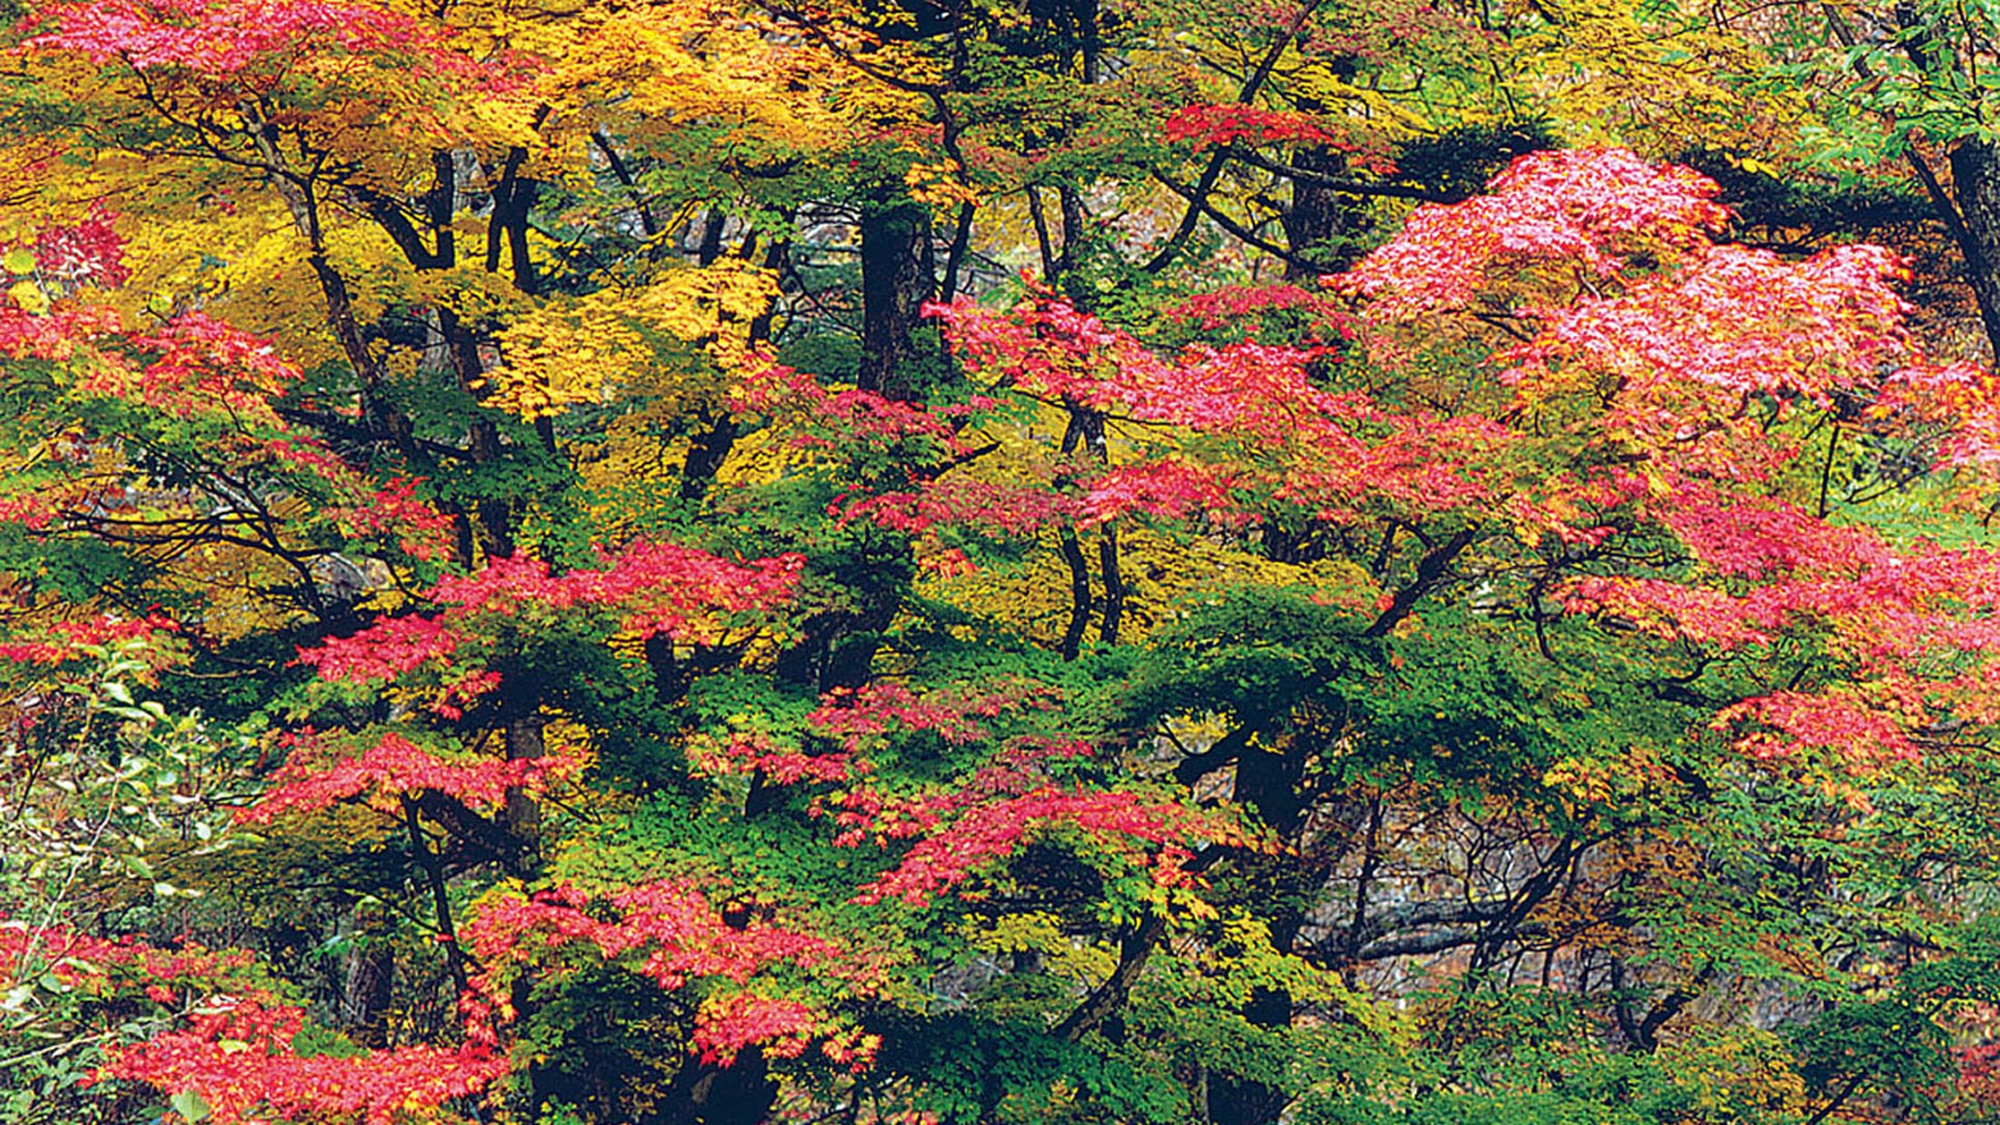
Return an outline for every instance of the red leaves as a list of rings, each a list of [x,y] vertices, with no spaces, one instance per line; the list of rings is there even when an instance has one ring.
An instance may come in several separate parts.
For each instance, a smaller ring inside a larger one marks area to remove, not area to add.
[[[120,332],[120,323],[116,311],[101,307],[60,308],[38,316],[11,304],[0,306],[0,354],[15,359],[29,358],[56,361],[68,360],[82,346],[87,347],[91,341]]]
[[[1021,707],[1052,707],[1057,694],[1052,688],[1026,680],[1003,680],[987,685],[960,684],[934,689],[919,696],[900,684],[884,681],[851,691],[842,689],[828,695],[822,706],[809,716],[809,721],[819,732],[842,739],[849,752],[859,750],[864,740],[898,727],[910,731],[933,731],[952,744],[968,744],[989,736],[984,721]]]
[[[130,278],[130,272],[122,263],[124,242],[114,229],[114,216],[101,205],[93,208],[89,215],[74,225],[49,227],[37,233],[33,246],[36,270],[48,278],[72,285],[88,283],[107,289],[117,288]]]
[[[56,665],[89,657],[87,648],[112,645],[125,640],[178,631],[180,625],[161,614],[155,613],[136,620],[122,620],[107,615],[76,621],[57,622],[48,627],[41,639],[0,643],[0,659],[17,663]]]
[[[351,797],[366,795],[386,811],[395,812],[394,797],[426,790],[449,795],[476,809],[502,806],[509,788],[539,789],[551,779],[572,772],[581,764],[574,757],[552,756],[513,760],[490,758],[447,759],[422,748],[397,734],[385,734],[360,756],[328,759],[328,741],[310,732],[288,740],[293,755],[273,777],[271,786],[256,804],[239,812],[238,821],[264,825],[281,815],[322,810]]]
[[[300,652],[300,661],[318,668],[323,679],[361,684],[392,680],[431,662],[444,666],[475,631],[474,624],[481,615],[511,617],[526,613],[604,610],[618,615],[620,629],[642,638],[666,633],[680,638],[713,626],[722,614],[774,609],[789,601],[803,560],[792,554],[737,565],[707,553],[671,544],[636,541],[618,555],[598,554],[604,569],[577,569],[555,576],[545,562],[523,556],[495,559],[475,574],[442,578],[427,596],[447,608],[433,616],[411,614],[382,620],[346,638],[337,638]]]
[[[1135,512],[1162,518],[1181,519],[1205,516],[1218,523],[1239,525],[1250,518],[1236,511],[1230,490],[1232,472],[1228,468],[1199,465],[1176,458],[1109,469],[1090,482],[1084,505],[1090,523],[1102,522]]]
[[[644,953],[638,971],[665,989],[678,989],[697,977],[719,976],[743,984],[761,968],[784,961],[809,966],[834,954],[831,943],[753,918],[735,927],[697,890],[684,883],[660,880],[602,898],[600,906],[616,920],[602,922],[587,911],[593,897],[565,885],[524,898],[504,898],[485,904],[463,930],[462,937],[490,974],[508,963],[532,961],[535,952],[587,941],[606,959]]]
[[[147,1082],[167,1092],[193,1091],[202,1097],[219,1125],[266,1120],[269,1112],[285,1119],[332,1114],[363,1115],[370,1125],[389,1125],[414,1110],[435,1108],[450,1100],[474,1095],[509,1071],[508,1061],[481,1043],[450,1049],[416,1046],[369,1052],[358,1057],[299,1056],[291,1046],[303,1023],[303,1010],[289,1005],[267,1007],[265,1001],[216,996],[197,1009],[186,1029],[163,1034],[139,1045],[117,1049],[99,1075]]]
[[[1362,165],[1377,171],[1393,170],[1385,155],[1377,150],[1381,143],[1377,134],[1353,135],[1338,129],[1338,118],[1327,118],[1299,112],[1268,109],[1239,103],[1187,105],[1176,111],[1165,123],[1164,136],[1169,142],[1191,142],[1196,149],[1237,144],[1291,144],[1363,154]]]
[[[1168,885],[1184,883],[1189,877],[1181,866],[1190,855],[1184,845],[1203,833],[1213,819],[1168,802],[1146,802],[1131,792],[1044,789],[973,806],[916,845],[893,870],[865,885],[853,901],[866,906],[890,897],[920,907],[936,894],[961,884],[973,874],[1011,856],[1031,835],[1061,827],[1075,829],[1099,846],[1131,856],[1139,865],[1150,863],[1155,881]],[[1149,844],[1157,849],[1150,862],[1143,858]]]
[[[704,1062],[730,1062],[742,1048],[762,1043],[767,1053],[780,1057],[798,1057],[810,1042],[812,1033],[824,1020],[811,1006],[795,1000],[764,997],[738,992],[719,995],[704,1002],[698,1013],[692,1044]]]
[[[363,684],[392,680],[429,662],[447,663],[464,638],[436,618],[413,614],[383,620],[346,638],[332,638],[313,649],[300,649],[299,662],[314,667],[324,680]]]
[[[1801,750],[1836,750],[1851,764],[1871,764],[1892,759],[1913,760],[1921,756],[1896,722],[1880,710],[1846,693],[1807,694],[1796,692],[1778,692],[1744,701],[1720,711],[1710,725],[1713,730],[1728,730],[1740,724],[1752,724],[1752,729],[1735,737],[1735,748],[1753,758],[1768,759],[1789,757]]]
[[[300,374],[295,367],[278,356],[270,342],[195,311],[175,318],[158,331],[131,334],[126,342],[154,356],[141,368],[118,354],[105,354],[84,369],[75,390],[95,397],[132,399],[174,417],[188,419],[207,414],[226,413],[263,426],[281,427],[270,401],[293,384]]]
[[[175,67],[214,78],[235,77],[252,70],[271,72],[308,55],[393,53],[415,55],[441,70],[472,71],[472,61],[444,50],[435,33],[407,15],[369,5],[324,3],[317,0],[254,0],[221,4],[210,0],[92,0],[88,3],[49,4],[29,17],[53,28],[26,41],[25,50],[79,53],[100,64],[116,58],[141,71]]]
[[[763,970],[781,965],[811,968],[835,958],[839,951],[831,942],[777,925],[746,909],[734,915],[715,909],[699,890],[686,883],[662,880],[596,899],[571,886],[559,886],[525,898],[507,897],[487,901],[460,933],[484,969],[472,984],[503,1015],[511,1011],[507,981],[522,967],[538,964],[542,956],[586,946],[606,960],[623,961],[664,989],[677,990],[706,977],[745,986]],[[854,1047],[821,1009],[797,999],[769,999],[738,987],[711,993],[698,1009],[692,1038],[694,1049],[707,1061],[727,1062],[742,1048],[762,1042],[779,1055],[797,1055],[815,1035],[829,1035],[827,1056],[843,1063],[855,1060]]]
[[[1076,506],[1071,499],[1049,489],[982,480],[954,475],[932,482],[920,491],[887,492],[834,505],[842,522],[864,518],[884,527],[911,533],[925,532],[941,526],[959,526],[989,533],[1020,536],[1073,518]]]
[[[143,1081],[170,1095],[189,1091],[204,1099],[214,1120],[222,1125],[333,1114],[364,1117],[372,1125],[382,1125],[477,1093],[508,1072],[507,1060],[480,1043],[457,1048],[409,1047],[344,1056],[300,1056],[292,1045],[305,1023],[305,1011],[270,992],[251,954],[242,950],[159,949],[128,939],[105,941],[63,929],[0,925],[0,978],[19,980],[43,964],[64,986],[161,1006],[155,1016],[183,1022],[143,1042],[107,1046],[107,1060],[93,1078]]]
[[[846,780],[863,767],[848,753],[807,754],[796,747],[781,745],[761,733],[731,735],[715,750],[707,752],[699,742],[688,750],[696,767],[712,775],[761,773],[767,782],[778,785],[790,785],[808,781],[836,783]]]
[[[521,556],[492,560],[486,568],[469,576],[444,578],[430,591],[430,600],[453,606],[442,617],[454,621],[477,611],[513,616],[528,607],[560,611],[575,608],[605,608],[623,614],[623,628],[645,638],[664,632],[681,636],[720,613],[768,610],[781,606],[790,598],[804,559],[792,554],[737,565],[696,549],[640,540],[616,555],[598,552],[603,569],[578,569],[554,576],[545,562]]]
[[[1669,252],[1704,246],[1706,233],[1721,228],[1728,212],[1712,200],[1719,190],[1715,183],[1684,167],[1651,165],[1625,149],[1594,149],[1535,152],[1519,157],[1489,185],[1489,193],[1455,205],[1420,205],[1394,239],[1375,251],[1335,284],[1342,290],[1368,297],[1372,313],[1393,320],[1407,320],[1433,312],[1464,307],[1495,270],[1573,258],[1598,276],[1610,277],[1624,268],[1624,251],[1639,246]]]

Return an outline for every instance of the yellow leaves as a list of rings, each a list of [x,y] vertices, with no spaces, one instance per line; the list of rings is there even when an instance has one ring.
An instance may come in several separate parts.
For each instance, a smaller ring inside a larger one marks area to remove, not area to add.
[[[1498,64],[1517,77],[1528,96],[1575,143],[1631,143],[1650,133],[1649,145],[1668,148],[1693,141],[1713,145],[1746,136],[1759,114],[1723,80],[1725,73],[1755,73],[1760,66],[1747,42],[1703,20],[1685,19],[1668,7],[1641,14],[1630,0],[1533,0],[1509,8],[1531,26],[1507,39]]]
[[[505,366],[489,375],[492,405],[530,419],[555,415],[575,406],[600,402],[659,370],[668,361],[661,348],[669,340],[702,347],[725,369],[740,358],[747,343],[749,325],[777,296],[777,283],[769,272],[725,258],[710,267],[672,269],[651,284],[637,289],[607,289],[582,298],[554,300],[523,316],[499,334]]]
[[[1702,1120],[1749,1120],[1772,1116],[1803,1115],[1809,1106],[1805,1084],[1796,1070],[1792,1051],[1775,1032],[1738,1023],[1724,1027],[1700,1027],[1683,1039],[1664,1039],[1654,1057],[1678,1087],[1691,1093],[1694,1107]]]
[[[50,303],[39,287],[33,281],[20,281],[8,288],[7,295],[16,305],[32,313],[42,313],[48,310]]]
[[[1043,968],[1054,975],[1086,983],[1101,981],[1112,972],[1118,961],[1115,951],[1106,945],[1088,942],[1065,933],[1058,917],[1052,913],[1037,911],[1000,915],[989,920],[974,915],[964,923],[964,938],[975,948],[989,953],[1013,955],[1033,954],[1040,958]]]
[[[768,19],[726,0],[589,7],[573,15],[532,24],[495,14],[487,25],[514,49],[540,56],[548,64],[534,83],[538,99],[556,108],[556,123],[589,126],[607,118],[672,122],[679,128],[702,120],[763,141],[807,148],[825,144],[839,123],[827,109],[822,87],[838,69],[818,47],[774,34]]]
[[[1426,123],[1415,113],[1378,91],[1350,83],[1340,76],[1332,66],[1318,59],[1296,71],[1293,78],[1300,90],[1314,100],[1332,106],[1344,107],[1351,115],[1367,119],[1374,128],[1382,130],[1390,137],[1404,137],[1427,132]]]
[[[961,169],[956,161],[948,159],[936,164],[916,163],[906,170],[904,178],[913,199],[940,208],[954,208],[962,204],[978,205],[980,196],[960,178]]]

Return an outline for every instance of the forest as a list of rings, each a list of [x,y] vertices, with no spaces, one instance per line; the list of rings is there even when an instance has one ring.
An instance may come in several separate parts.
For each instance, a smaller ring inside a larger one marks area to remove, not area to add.
[[[2000,1122],[2000,125],[2000,5],[1959,0],[0,0],[0,1121],[49,1125],[1835,1125]]]

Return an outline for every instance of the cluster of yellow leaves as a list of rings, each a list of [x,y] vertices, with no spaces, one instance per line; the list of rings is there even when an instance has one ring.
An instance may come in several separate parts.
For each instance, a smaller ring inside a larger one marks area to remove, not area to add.
[[[962,924],[964,937],[972,947],[990,954],[1036,954],[1040,959],[1042,968],[1049,973],[1088,986],[1104,979],[1114,970],[1118,962],[1117,952],[1106,943],[1085,941],[1065,933],[1058,916],[1047,912],[1004,913],[990,919],[972,915]]]
[[[828,86],[843,73],[820,48],[781,33],[767,14],[730,0],[657,0],[629,5],[558,4],[537,9],[534,16],[523,20],[512,5],[475,4],[453,14],[468,23],[467,37],[485,36],[547,62],[534,84],[537,101],[552,108],[550,125],[586,134],[601,124],[619,130],[684,129],[692,122],[709,122],[734,138],[762,145],[807,150],[824,145],[843,130],[839,116],[830,109]]]
[[[1664,5],[1638,6],[1630,0],[1510,0],[1509,7],[1522,29],[1505,39],[1495,62],[1515,79],[1521,93],[1574,144],[1644,144],[1654,151],[1675,152],[1694,144],[1717,147],[1766,145],[1775,124],[1795,117],[1805,103],[1766,96],[1754,103],[1726,80],[1726,76],[1759,73],[1765,62],[1750,42],[1718,25],[1706,10],[1684,14]]]
[[[634,289],[609,288],[585,297],[554,299],[518,319],[498,335],[505,364],[488,375],[489,404],[528,419],[557,415],[574,406],[596,403],[659,372],[668,358],[661,346],[670,341],[701,346],[725,370],[743,355],[750,323],[777,297],[777,283],[773,274],[733,259],[725,259],[705,268],[670,269],[650,284]]]
[[[1743,1121],[1805,1114],[1809,1104],[1805,1083],[1794,1067],[1792,1053],[1780,1037],[1771,1031],[1741,1024],[1724,1027],[1700,1025],[1684,1037],[1663,1040],[1655,1057],[1677,1086],[1692,1093],[1694,1106],[1702,1121]]]
[[[1240,584],[1302,587],[1326,602],[1359,606],[1372,605],[1376,589],[1363,571],[1345,560],[1323,560],[1307,564],[1275,562],[1254,551],[1205,537],[1179,538],[1128,525],[1119,532],[1122,577],[1127,593],[1120,639],[1141,641],[1180,616],[1188,603]],[[919,581],[922,592],[1010,628],[1039,643],[1054,645],[1064,633],[1071,608],[1070,578],[1053,533],[1046,533],[1020,562],[986,566],[969,575],[938,574]],[[1102,584],[1093,567],[1094,593],[1102,595]],[[1087,544],[1086,556],[1095,560],[1095,544]]]

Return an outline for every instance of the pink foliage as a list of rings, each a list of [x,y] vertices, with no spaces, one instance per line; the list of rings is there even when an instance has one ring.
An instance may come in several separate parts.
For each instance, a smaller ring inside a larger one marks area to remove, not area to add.
[[[618,554],[598,553],[602,569],[579,568],[556,576],[545,562],[524,556],[497,558],[475,574],[442,578],[428,593],[428,599],[446,607],[436,615],[409,614],[384,619],[356,633],[300,652],[300,661],[318,668],[323,679],[361,684],[390,680],[430,663],[448,665],[479,616],[595,609],[617,614],[623,629],[643,638],[659,634],[684,635],[726,613],[771,610],[788,602],[803,564],[800,555],[785,555],[738,565],[700,551],[671,544],[636,541]]]
[[[1835,749],[1851,762],[1864,763],[1893,759],[1913,760],[1920,756],[1897,723],[1877,708],[1845,693],[1819,693],[1779,692],[1750,699],[1722,710],[1710,724],[1712,729],[1728,730],[1746,723],[1752,728],[1734,738],[1736,748],[1750,757],[1762,759],[1787,758],[1802,749]]]
[[[469,77],[480,76],[482,68],[470,58],[448,49],[436,33],[411,16],[375,5],[304,0],[251,0],[226,4],[211,0],[95,0],[89,3],[54,3],[39,7],[28,19],[49,29],[25,41],[23,50],[80,54],[100,64],[116,59],[139,71],[178,69],[214,79],[240,79],[266,84],[308,59],[350,56],[383,55],[421,61],[426,69]]]
[[[719,912],[695,886],[666,879],[596,898],[565,884],[524,898],[488,900],[461,932],[482,969],[472,983],[483,1004],[506,1015],[512,1011],[506,981],[517,968],[535,964],[545,954],[587,946],[607,960],[634,959],[633,969],[666,990],[680,989],[699,979],[719,979],[746,986],[762,970],[786,964],[811,969],[839,956],[834,943],[766,921],[750,904],[734,903]],[[817,1008],[796,1000],[770,1000],[737,990],[712,994],[697,1010],[692,1046],[707,1061],[727,1063],[744,1047],[761,1043],[779,1055],[798,1055],[814,1035],[832,1031],[830,1019]],[[839,1042],[827,1054],[843,1062],[857,1061],[851,1044]]]
[[[858,751],[866,739],[897,729],[936,732],[951,744],[966,745],[989,736],[986,722],[1014,709],[1051,707],[1059,697],[1054,689],[1032,681],[1003,679],[983,684],[956,684],[936,688],[919,695],[895,682],[878,682],[855,690],[841,689],[829,694],[807,720],[821,733],[842,739],[849,752]]]
[[[1706,246],[1706,233],[1720,229],[1729,213],[1712,199],[1720,190],[1714,182],[1684,167],[1652,165],[1623,148],[1533,152],[1518,158],[1489,185],[1489,193],[1455,205],[1420,205],[1397,235],[1336,282],[1340,290],[1368,297],[1372,313],[1393,320],[1408,320],[1431,312],[1464,307],[1495,270],[1541,262],[1575,260],[1600,277],[1616,275],[1624,265],[1623,249],[1646,241],[1673,251]]]

